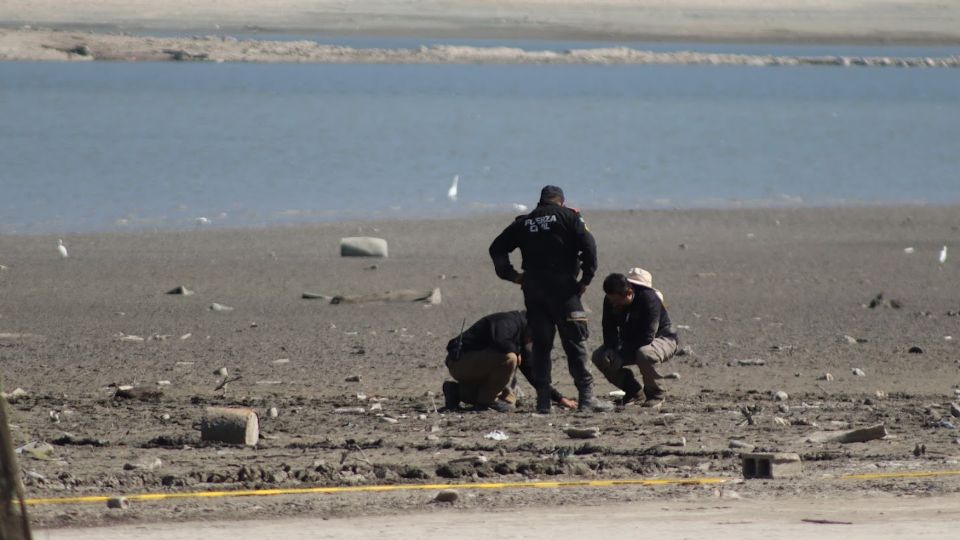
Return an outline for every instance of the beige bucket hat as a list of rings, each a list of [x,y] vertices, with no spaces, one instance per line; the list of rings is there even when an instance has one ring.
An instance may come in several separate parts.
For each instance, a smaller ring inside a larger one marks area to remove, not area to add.
[[[654,290],[662,302],[664,299],[662,292],[654,288],[652,284],[652,276],[650,272],[644,269],[638,267],[634,267],[629,270],[626,276],[627,281],[639,285],[649,288]]]

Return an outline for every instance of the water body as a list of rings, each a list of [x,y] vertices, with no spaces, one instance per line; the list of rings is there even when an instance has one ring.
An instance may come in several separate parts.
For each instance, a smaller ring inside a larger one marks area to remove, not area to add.
[[[532,205],[542,184],[563,185],[572,204],[585,209],[960,203],[960,70],[820,67],[517,65],[341,65],[136,63],[0,63],[0,233],[39,233],[193,227],[196,216],[210,217],[215,226],[254,226],[303,221],[435,216],[453,217],[467,213],[511,210],[512,202]],[[454,175],[460,175],[459,201],[449,201],[445,195]]]

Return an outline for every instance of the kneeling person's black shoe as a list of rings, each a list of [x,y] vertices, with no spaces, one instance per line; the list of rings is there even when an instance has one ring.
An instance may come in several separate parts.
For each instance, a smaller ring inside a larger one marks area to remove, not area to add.
[[[486,406],[486,408],[501,413],[507,413],[512,412],[515,410],[514,406],[504,401],[497,399],[492,403]]]

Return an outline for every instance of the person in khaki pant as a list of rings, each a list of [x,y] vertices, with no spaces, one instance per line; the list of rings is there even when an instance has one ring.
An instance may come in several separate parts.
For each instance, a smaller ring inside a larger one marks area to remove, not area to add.
[[[516,400],[512,390],[516,383],[516,372],[518,368],[532,385],[533,371],[531,362],[523,362],[529,355],[530,338],[524,311],[513,311],[492,314],[479,320],[468,329],[448,343],[446,363],[451,376],[456,382],[448,381],[443,384],[446,410],[458,410],[461,403],[472,404],[477,411],[490,409],[500,412],[513,411]],[[577,407],[576,402],[566,399],[551,387],[551,396],[555,402],[566,408]]]
[[[656,370],[656,365],[668,360],[676,354],[678,342],[665,306],[662,293],[652,287],[652,275],[642,268],[632,268],[627,275],[615,273],[609,275],[603,282],[605,296],[603,308],[603,345],[594,352],[591,360],[610,382],[626,393],[621,403],[625,405],[639,400],[643,392],[643,407],[660,407],[664,400],[664,391],[657,381],[662,378]],[[636,377],[630,366],[636,366],[641,375],[642,385]]]

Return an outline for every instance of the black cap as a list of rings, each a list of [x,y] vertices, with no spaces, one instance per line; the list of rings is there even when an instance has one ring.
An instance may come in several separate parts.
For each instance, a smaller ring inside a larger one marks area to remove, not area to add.
[[[565,201],[565,199],[563,191],[560,187],[551,185],[547,185],[541,190],[540,199],[542,201],[557,199],[561,201]]]

